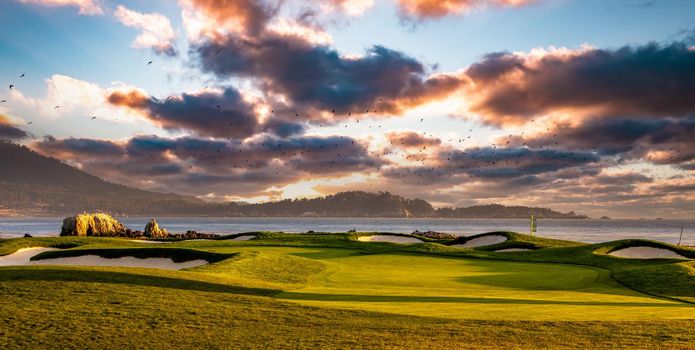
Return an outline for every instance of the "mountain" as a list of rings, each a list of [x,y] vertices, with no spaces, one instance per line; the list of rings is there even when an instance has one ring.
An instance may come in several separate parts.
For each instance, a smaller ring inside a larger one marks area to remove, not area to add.
[[[187,197],[174,194],[165,194],[137,189],[108,182],[63,163],[55,159],[42,156],[23,146],[0,141],[0,210],[0,214],[8,215],[13,213],[46,215],[51,214],[71,214],[97,209],[114,213],[143,214],[156,214],[162,210],[173,211],[177,207],[203,206],[205,202],[194,197]]]
[[[254,204],[233,202],[225,203],[209,203],[194,197],[142,190],[109,182],[51,158],[40,155],[23,146],[0,142],[0,216],[16,214],[27,215],[70,215],[87,211],[105,211],[116,215],[169,216],[175,215],[186,216],[271,217],[376,217],[477,218],[527,218],[532,214],[539,218],[582,219],[587,217],[571,213],[562,213],[546,208],[538,208],[492,204],[461,208],[435,208],[423,199],[409,199],[386,192],[371,193],[359,191],[343,192],[323,197],[308,199],[296,199]]]

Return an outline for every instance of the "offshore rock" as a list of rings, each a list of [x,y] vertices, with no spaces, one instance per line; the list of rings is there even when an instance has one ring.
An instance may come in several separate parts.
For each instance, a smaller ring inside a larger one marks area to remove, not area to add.
[[[93,236],[110,237],[129,236],[130,230],[110,215],[103,213],[84,213],[75,216],[64,218],[60,236]]]
[[[155,219],[151,219],[146,225],[144,230],[144,234],[146,237],[153,238],[167,238],[169,235],[166,229],[162,228],[161,230],[157,222]]]

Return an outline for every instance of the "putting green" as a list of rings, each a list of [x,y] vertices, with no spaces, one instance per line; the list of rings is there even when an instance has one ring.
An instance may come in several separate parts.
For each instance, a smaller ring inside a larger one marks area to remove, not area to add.
[[[244,259],[227,261],[197,270],[228,277],[233,284],[264,287],[273,286],[283,290],[275,298],[313,306],[376,311],[400,314],[465,319],[516,320],[622,320],[695,319],[695,305],[646,295],[624,287],[612,279],[608,270],[575,265],[515,262],[430,256],[418,254],[385,254],[363,255],[348,249],[269,247],[225,247],[212,250],[225,253],[244,252]]]

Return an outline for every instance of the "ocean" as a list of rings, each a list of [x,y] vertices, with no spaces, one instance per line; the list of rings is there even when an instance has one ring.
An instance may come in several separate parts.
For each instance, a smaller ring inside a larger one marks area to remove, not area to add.
[[[162,217],[157,219],[161,227],[165,227],[171,232],[183,232],[190,230],[207,233],[228,234],[255,231],[279,231],[293,233],[312,231],[319,232],[344,232],[348,230],[410,233],[416,230],[424,231],[429,230],[452,233],[467,236],[491,231],[504,230],[529,233],[529,219],[431,219],[409,218],[217,218],[195,217]],[[695,220],[574,220],[542,219],[538,222],[537,236],[571,240],[593,243],[630,238],[638,238],[656,240],[671,243],[678,243],[681,228],[683,228],[682,244],[695,245]],[[63,219],[56,217],[50,218],[0,218],[0,238],[22,237],[26,233],[36,236],[58,236]],[[150,217],[120,217],[119,220],[132,229],[143,229]]]

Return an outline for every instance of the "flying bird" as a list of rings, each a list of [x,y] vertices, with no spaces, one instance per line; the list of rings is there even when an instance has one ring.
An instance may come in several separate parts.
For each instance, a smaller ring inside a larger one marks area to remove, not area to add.
[[[25,77],[25,73],[23,73],[18,77],[22,78]]]
[[[6,103],[6,100],[0,100],[0,103]]]
[[[28,122],[27,125],[29,125],[33,124],[33,122]]]
[[[57,105],[53,108],[55,109],[59,109],[60,107],[61,106]]]
[[[96,116],[92,116],[91,119],[92,120],[96,119]]]
[[[10,83],[9,88],[10,90],[15,86],[11,84]]]
[[[152,64],[153,62],[154,61],[149,61],[147,64],[148,66]]]

